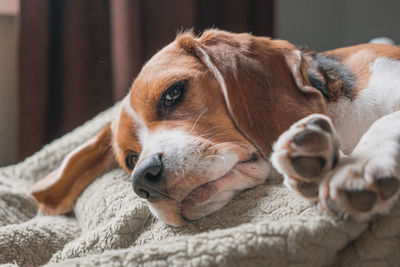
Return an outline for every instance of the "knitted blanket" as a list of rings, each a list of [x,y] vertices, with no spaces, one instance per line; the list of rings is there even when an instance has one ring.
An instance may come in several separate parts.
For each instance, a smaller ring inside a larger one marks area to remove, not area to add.
[[[116,115],[117,105],[104,112],[75,130],[50,144],[23,162],[0,169],[0,264],[14,264],[23,266],[42,265],[91,265],[197,266],[394,266],[400,264],[400,205],[396,206],[390,215],[376,219],[369,223],[334,220],[318,212],[315,204],[301,198],[283,186],[281,179],[270,179],[264,184],[240,194],[225,207],[214,214],[181,228],[173,228],[153,217],[145,201],[135,196],[128,175],[120,169],[115,169],[99,177],[84,191],[75,204],[72,212],[63,216],[47,216],[38,213],[35,203],[27,193],[33,184],[59,165],[66,154],[92,136]]]

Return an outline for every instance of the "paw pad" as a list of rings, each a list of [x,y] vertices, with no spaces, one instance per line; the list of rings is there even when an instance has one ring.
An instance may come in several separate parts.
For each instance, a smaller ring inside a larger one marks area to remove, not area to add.
[[[326,161],[323,157],[303,156],[298,156],[291,159],[291,163],[294,170],[300,175],[307,178],[310,178],[318,176],[322,171],[325,165],[326,165]]]
[[[391,197],[397,192],[399,188],[399,184],[398,180],[394,177],[385,177],[381,178],[378,178],[377,180],[377,184],[381,198],[385,200]]]
[[[299,182],[297,186],[298,189],[300,193],[309,198],[317,197],[319,192],[319,184],[312,182]]]
[[[328,142],[325,137],[322,133],[317,131],[306,129],[293,137],[293,141],[296,145],[306,147],[308,151],[320,151],[328,148]]]
[[[316,118],[309,121],[308,125],[314,125],[318,127],[322,130],[328,133],[332,133],[332,128],[329,123],[329,122],[323,119],[317,118]]]
[[[375,203],[377,197],[375,193],[371,191],[365,190],[346,190],[345,192],[350,204],[356,209],[360,211],[365,212],[370,211]]]

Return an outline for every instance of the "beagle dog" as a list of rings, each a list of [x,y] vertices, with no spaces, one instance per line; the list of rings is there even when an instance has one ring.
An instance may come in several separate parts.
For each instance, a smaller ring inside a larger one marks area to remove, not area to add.
[[[153,214],[170,225],[179,226],[207,215],[221,208],[240,192],[264,183],[273,167],[284,176],[284,184],[302,196],[317,201],[320,208],[331,215],[366,220],[389,211],[399,192],[400,158],[400,47],[381,44],[363,44],[320,53],[300,49],[286,41],[210,29],[197,37],[190,31],[179,34],[175,40],[160,51],[147,62],[135,80],[128,94],[121,103],[118,116],[95,136],[68,154],[58,168],[33,186],[31,194],[38,204],[39,210],[47,214],[62,214],[71,210],[75,200],[92,181],[118,164],[130,174],[134,192],[140,197],[146,199]]]

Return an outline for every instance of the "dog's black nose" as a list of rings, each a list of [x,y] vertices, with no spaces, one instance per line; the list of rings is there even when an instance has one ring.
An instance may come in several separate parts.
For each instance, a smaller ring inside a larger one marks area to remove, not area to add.
[[[162,154],[155,154],[146,158],[141,162],[136,167],[132,175],[132,183],[134,191],[139,197],[146,199],[150,201],[155,201],[161,197],[167,195],[166,190],[166,186],[165,179],[163,175],[163,169]]]

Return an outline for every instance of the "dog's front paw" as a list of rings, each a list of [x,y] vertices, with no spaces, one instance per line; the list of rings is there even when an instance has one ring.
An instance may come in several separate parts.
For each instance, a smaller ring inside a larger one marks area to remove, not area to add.
[[[318,199],[319,185],[326,172],[334,168],[339,158],[339,139],[331,122],[327,116],[319,114],[312,114],[291,126],[290,129],[283,133],[274,145],[271,159],[273,166],[285,177],[285,184],[306,198]]]
[[[385,161],[385,156],[378,157],[374,157],[370,155],[360,155],[358,156],[349,158],[344,160],[343,164],[337,168],[331,177],[327,177],[321,184],[320,189],[320,207],[332,215],[342,217],[350,216],[358,220],[368,220],[374,215],[387,213],[390,209],[399,191],[399,179],[394,162],[389,160]]]

